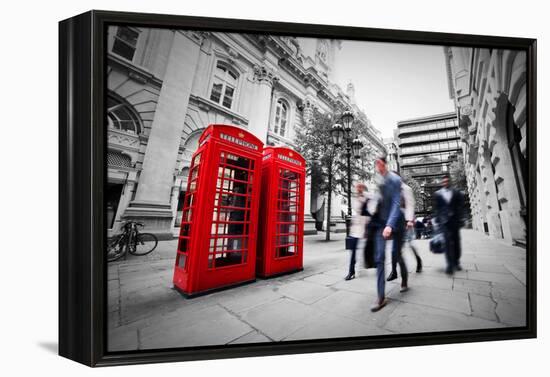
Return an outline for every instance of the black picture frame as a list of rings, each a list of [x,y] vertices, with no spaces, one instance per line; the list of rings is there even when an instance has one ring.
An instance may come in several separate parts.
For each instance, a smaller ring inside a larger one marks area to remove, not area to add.
[[[90,366],[100,366],[303,353],[502,340],[536,337],[536,81],[536,39],[472,35],[274,22],[103,11],[91,11],[59,22],[59,355]],[[107,353],[106,348],[106,267],[104,248],[106,236],[104,201],[106,130],[104,126],[105,53],[106,29],[108,24],[140,25],[150,27],[225,31],[229,32],[264,33],[417,44],[483,47],[524,50],[527,55],[527,125],[528,171],[527,190],[528,194],[527,235],[527,326],[513,328],[412,334],[320,340],[156,350]]]

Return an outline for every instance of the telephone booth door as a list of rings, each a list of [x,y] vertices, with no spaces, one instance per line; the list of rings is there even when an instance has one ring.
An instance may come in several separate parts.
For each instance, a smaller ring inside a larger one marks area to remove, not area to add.
[[[260,208],[260,230],[258,239],[257,260],[257,275],[264,277],[270,277],[303,269],[304,194],[305,186],[305,160],[301,155],[291,149],[282,147],[265,147],[262,163],[262,180]]]
[[[261,163],[263,143],[252,134],[237,127],[225,125],[210,125],[199,138],[199,147],[193,156],[189,174],[188,187],[185,198],[173,281],[175,287],[187,296],[191,296],[255,280],[255,266]]]

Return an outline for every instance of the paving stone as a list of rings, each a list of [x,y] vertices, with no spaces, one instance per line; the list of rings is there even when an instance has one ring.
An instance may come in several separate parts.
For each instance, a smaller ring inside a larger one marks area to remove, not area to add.
[[[400,333],[429,332],[461,330],[468,330],[504,327],[503,325],[495,321],[491,321],[466,315],[462,313],[432,308],[427,309],[426,306],[408,303],[403,303],[394,310],[385,326],[388,330]]]
[[[496,313],[501,322],[513,326],[526,326],[526,300],[513,299],[509,298],[505,299],[501,298],[496,300],[497,302]]]
[[[526,263],[520,263],[516,262],[514,263],[507,263],[504,265],[512,274],[515,278],[519,280],[522,284],[527,285],[526,278],[527,274],[526,273]]]
[[[319,273],[321,274],[316,274],[306,278],[303,280],[306,282],[314,283],[326,286],[329,286],[342,281],[343,277],[332,275],[331,275],[324,273]]]
[[[234,312],[241,312],[265,303],[277,300],[283,296],[281,294],[269,289],[255,287],[247,289],[238,290],[222,297],[220,294],[220,300],[217,300],[221,305]]]
[[[370,311],[370,307],[374,305],[377,299],[377,295],[351,292],[342,290],[335,293],[313,304],[312,307],[324,312],[329,312],[342,317],[346,317],[362,323],[371,327],[374,325],[378,327],[383,327],[392,311],[400,304],[396,301],[390,301],[387,306],[380,311],[375,313]]]
[[[283,298],[276,301],[261,305],[243,313],[240,316],[243,320],[255,329],[260,331],[276,341],[281,340],[313,320],[322,313],[307,305],[287,298]]]
[[[243,344],[260,343],[271,342],[272,340],[255,330],[253,331],[248,333],[230,342],[230,344]]]
[[[335,292],[334,291],[324,286],[320,286],[320,285],[303,281],[295,281],[279,286],[278,293],[296,300],[306,304],[311,304]]]
[[[487,296],[483,296],[470,293],[469,296],[472,313],[472,316],[490,320],[494,321],[498,321],[495,310],[497,305],[493,299]]]
[[[471,312],[468,298],[468,294],[464,292],[448,291],[427,287],[411,287],[409,291],[402,293],[396,290],[390,294],[390,298],[409,303],[419,304],[450,311],[464,313],[469,315]]]
[[[248,333],[253,329],[245,323],[219,306],[205,308],[190,315],[183,313],[178,317],[174,317],[169,320],[154,323],[140,330],[140,343],[141,349],[151,349],[173,347],[182,347],[226,344]]]
[[[527,287],[520,285],[514,285],[516,286],[497,284],[499,283],[493,283],[491,287],[491,293],[493,298],[498,299],[508,298],[515,299],[525,300],[527,293]]]
[[[488,264],[486,264],[476,263],[476,269],[477,271],[486,272],[498,273],[509,274],[510,272],[504,265],[496,263]]]
[[[496,273],[477,271],[469,271],[467,277],[471,280],[475,280],[486,281],[506,285],[514,285],[516,286],[522,283],[514,277],[511,273],[506,274],[500,273]]]
[[[330,269],[324,272],[325,274],[341,278],[342,279],[347,275],[348,271],[348,269],[344,268],[338,268],[334,269]]]
[[[331,338],[349,338],[361,336],[370,336],[391,334],[391,332],[380,328],[376,326],[368,326],[363,323],[347,318],[327,313],[311,320],[303,327],[299,329],[282,340],[326,339]]]
[[[474,280],[469,280],[461,278],[454,278],[453,285],[453,290],[456,291],[471,293],[478,295],[485,296],[491,296],[491,284],[490,282]]]
[[[409,275],[409,281],[408,285],[411,287],[430,287],[440,289],[448,290],[452,290],[453,284],[453,279],[445,274],[437,275],[432,275],[420,273],[418,274],[414,273]]]
[[[342,281],[331,286],[331,288],[364,294],[376,297],[377,295],[377,289],[375,277],[376,275],[375,270],[368,270],[365,274],[361,275],[361,276],[349,281]],[[387,284],[386,295],[388,294],[388,289],[394,285]]]
[[[107,346],[108,351],[112,352],[119,351],[123,351],[134,350],[138,349],[138,334],[137,330],[129,330],[125,328],[117,328],[113,329],[110,329],[108,333]]]

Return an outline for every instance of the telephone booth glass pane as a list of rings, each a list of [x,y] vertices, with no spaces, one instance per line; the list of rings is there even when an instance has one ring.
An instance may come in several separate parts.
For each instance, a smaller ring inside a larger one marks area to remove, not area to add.
[[[250,228],[250,216],[254,161],[247,158],[226,152],[221,152],[217,176],[213,215],[210,236],[210,244],[208,262],[208,268],[212,269],[234,265],[239,265],[247,262],[249,232]]]
[[[299,206],[300,176],[298,173],[285,169],[279,169],[278,191],[277,204],[277,220],[276,235],[274,239],[276,252],[276,258],[286,257],[295,255],[297,251],[298,231],[298,223],[297,225]]]
[[[198,153],[193,159],[190,170],[189,176],[188,189],[186,193],[182,210],[182,220],[180,228],[180,233],[178,245],[178,253],[176,261],[176,267],[186,270],[187,264],[186,264],[190,247],[190,237],[192,218],[195,206],[195,202],[197,187],[201,158],[201,153]]]

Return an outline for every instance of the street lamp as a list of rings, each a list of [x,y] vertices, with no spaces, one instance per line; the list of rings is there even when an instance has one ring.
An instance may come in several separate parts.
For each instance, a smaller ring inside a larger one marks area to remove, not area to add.
[[[352,153],[355,158],[361,158],[361,150],[364,144],[357,138],[352,140],[351,137],[352,126],[354,121],[354,114],[349,110],[345,110],[340,118],[341,124],[334,124],[331,129],[331,134],[335,147],[338,147],[342,145],[345,138],[345,142],[347,165],[347,196],[348,212],[346,218],[346,235],[349,236],[350,232],[350,223],[352,214],[351,201],[351,182],[352,178],[351,173],[351,159]]]
[[[333,144],[338,147],[343,144],[342,143],[345,135],[344,128],[339,124],[334,124],[331,129],[331,135],[333,140]]]

